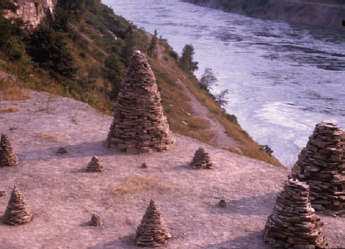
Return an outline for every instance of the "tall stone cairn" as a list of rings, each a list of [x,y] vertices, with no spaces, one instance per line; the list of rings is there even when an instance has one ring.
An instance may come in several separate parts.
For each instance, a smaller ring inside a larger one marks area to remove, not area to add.
[[[195,169],[212,169],[214,165],[213,164],[210,157],[208,152],[206,152],[204,148],[199,148],[195,153],[195,154],[191,163],[190,164],[191,167]]]
[[[143,218],[140,225],[137,228],[135,237],[136,239],[136,243],[138,246],[149,247],[156,247],[161,246],[166,243],[168,239],[171,239],[171,235],[165,223],[161,217],[161,215],[154,201],[151,200],[149,205]]]
[[[16,155],[13,150],[13,148],[8,137],[4,134],[2,134],[0,144],[0,167],[10,166],[14,166],[18,164],[18,159]]]
[[[344,144],[344,137],[345,133],[334,123],[325,121],[317,124],[305,148],[303,148],[298,157],[298,160],[295,164],[292,170],[292,176],[302,181],[307,182],[310,187],[310,199],[313,207],[317,210],[333,210],[337,211],[345,209],[345,159],[343,154]]]
[[[268,218],[264,230],[264,240],[270,244],[275,248],[302,248],[306,249],[323,248],[327,248],[328,245],[324,237],[324,231],[323,224],[312,207],[309,198],[309,187],[306,183],[291,179],[285,183],[284,189],[277,197],[273,212]]]
[[[108,147],[117,149],[128,152],[144,152],[161,151],[169,149],[175,146],[176,141],[171,132],[166,118],[163,113],[163,108],[161,104],[161,98],[157,88],[156,79],[145,55],[137,50],[133,55],[115,105],[114,115],[114,119],[107,137],[106,144]]]
[[[105,169],[103,165],[101,163],[98,157],[97,156],[93,156],[90,162],[89,163],[87,168],[86,171],[91,172],[101,172],[105,171]]]
[[[29,210],[23,197],[19,190],[15,187],[14,186],[10,199],[8,203],[7,208],[3,216],[2,221],[4,224],[13,225],[13,226],[25,224],[31,221],[32,219],[32,215]]]

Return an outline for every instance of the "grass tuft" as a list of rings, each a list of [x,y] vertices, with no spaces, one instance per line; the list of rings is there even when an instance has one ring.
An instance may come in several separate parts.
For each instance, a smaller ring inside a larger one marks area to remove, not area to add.
[[[21,111],[20,110],[18,107],[12,106],[8,108],[0,108],[0,113],[9,113]]]
[[[141,177],[137,176],[139,177],[130,177],[126,178],[123,184],[119,186],[115,185],[111,185],[109,191],[112,194],[119,196],[125,196],[136,193],[140,192],[155,191],[165,192],[169,192],[174,189],[174,184],[171,183],[164,180],[160,178],[154,177]]]
[[[36,134],[36,138],[37,137],[44,139],[50,140],[56,142],[64,140],[64,137],[59,135],[47,133],[40,132]]]
[[[0,100],[12,101],[21,100],[25,100],[30,98],[30,96],[21,89],[17,87],[13,87],[3,90],[0,94]]]

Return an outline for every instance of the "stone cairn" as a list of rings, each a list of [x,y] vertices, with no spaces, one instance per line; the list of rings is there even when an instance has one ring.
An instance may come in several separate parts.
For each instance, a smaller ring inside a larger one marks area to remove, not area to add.
[[[97,156],[93,156],[90,162],[89,163],[87,168],[86,171],[91,172],[101,172],[105,171],[105,169],[103,165],[101,163],[98,157]]]
[[[141,166],[140,168],[142,168],[146,169],[150,166],[148,164],[144,162]]]
[[[345,159],[343,153],[344,137],[345,133],[335,124],[331,122],[322,122],[317,124],[305,148],[303,148],[292,170],[292,176],[302,181],[307,182],[310,187],[310,199],[313,207],[317,210],[333,210],[337,211],[345,209]]]
[[[274,207],[273,213],[269,216],[264,229],[264,240],[270,244],[275,248],[301,248],[305,249],[326,248],[328,245],[324,237],[323,222],[321,222],[315,211],[311,206],[309,198],[309,187],[306,183],[291,179],[285,183],[284,189],[277,197],[276,203]]]
[[[103,221],[100,215],[96,214],[93,214],[91,218],[90,225],[93,226],[99,226],[103,225]]]
[[[161,104],[161,98],[157,88],[156,80],[153,72],[151,69],[146,56],[137,50],[133,55],[115,105],[114,115],[114,119],[107,137],[106,143],[107,147],[114,148],[128,152],[144,152],[161,151],[169,149],[175,146],[176,141],[169,129],[167,118],[163,115],[163,108]]]
[[[206,152],[203,148],[199,148],[195,153],[194,157],[191,163],[190,164],[191,167],[195,169],[212,169],[214,165],[212,163],[208,152]]]
[[[32,215],[29,210],[23,197],[19,190],[15,187],[14,187],[9,201],[5,212],[2,219],[2,222],[9,225],[13,225],[13,226],[25,224],[31,221],[32,219]]]
[[[171,239],[171,235],[167,227],[161,217],[161,215],[154,201],[151,200],[149,205],[143,218],[140,225],[137,228],[135,237],[136,239],[136,243],[138,246],[151,247],[157,247],[162,245],[166,243],[168,239]]]
[[[18,159],[15,153],[14,154],[13,148],[9,140],[5,134],[2,134],[1,138],[0,147],[0,167],[9,166],[14,166],[18,164]]]

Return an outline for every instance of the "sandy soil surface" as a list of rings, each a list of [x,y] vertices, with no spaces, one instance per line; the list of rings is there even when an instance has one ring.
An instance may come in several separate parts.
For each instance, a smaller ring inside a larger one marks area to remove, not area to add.
[[[0,114],[0,132],[8,134],[21,163],[15,167],[0,168],[0,189],[4,189],[8,195],[0,198],[0,215],[4,213],[12,189],[15,184],[23,194],[35,219],[26,225],[13,227],[0,223],[0,249],[46,249],[69,248],[73,249],[130,248],[137,248],[134,244],[134,233],[151,199],[155,200],[167,225],[171,229],[172,239],[164,248],[203,248],[207,249],[234,248],[271,248],[262,240],[262,230],[268,215],[272,212],[276,194],[281,190],[288,172],[262,162],[250,159],[219,149],[210,147],[193,139],[177,135],[177,147],[170,151],[148,154],[127,154],[105,148],[103,143],[107,135],[113,117],[101,114],[86,104],[66,98],[51,96],[46,93],[31,92],[31,99],[17,102],[0,102],[0,107],[4,108],[16,105],[21,111],[13,113]],[[345,219],[322,216],[322,220],[326,223],[326,234],[333,248],[345,246]],[[188,165],[197,149],[202,146],[208,150],[215,164],[215,168],[211,170],[191,170]],[[90,173],[84,172],[93,155],[97,155],[107,169],[102,173]],[[100,227],[87,226],[94,212],[101,214],[105,224]],[[58,156],[56,152],[61,145],[68,150],[68,154]],[[216,205],[223,197],[227,203],[227,208],[221,208]],[[139,168],[144,161],[150,165],[148,169]]]

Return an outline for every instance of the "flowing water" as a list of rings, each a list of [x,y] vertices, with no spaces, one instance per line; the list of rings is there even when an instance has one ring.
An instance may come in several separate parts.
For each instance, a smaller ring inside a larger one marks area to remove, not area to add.
[[[167,39],[172,47],[180,54],[185,44],[192,44],[195,50],[194,60],[199,62],[199,69],[195,74],[200,78],[205,68],[210,67],[218,79],[218,87],[213,88],[216,94],[225,89],[229,89],[227,112],[236,115],[241,125],[258,143],[269,145],[274,151],[274,155],[284,164],[290,167],[296,159],[299,152],[305,145],[316,123],[326,119],[337,122],[339,126],[345,129],[345,30],[328,30],[323,28],[308,26],[293,25],[280,21],[262,20],[224,12],[209,8],[201,7],[175,0],[103,0],[104,3],[112,7],[117,15],[121,15],[135,24],[152,33],[157,30],[160,36]]]

